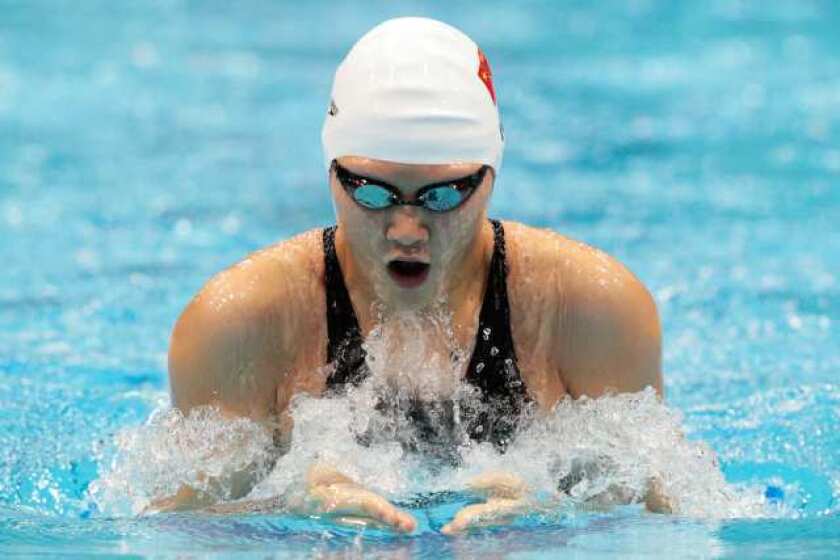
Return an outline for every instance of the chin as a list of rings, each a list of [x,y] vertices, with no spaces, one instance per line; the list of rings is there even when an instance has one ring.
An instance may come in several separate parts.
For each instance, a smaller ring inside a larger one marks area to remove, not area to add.
[[[435,276],[430,275],[421,284],[409,287],[400,285],[389,276],[386,271],[380,290],[377,290],[384,304],[392,309],[411,310],[419,310],[440,301],[441,290],[439,288],[439,279]]]

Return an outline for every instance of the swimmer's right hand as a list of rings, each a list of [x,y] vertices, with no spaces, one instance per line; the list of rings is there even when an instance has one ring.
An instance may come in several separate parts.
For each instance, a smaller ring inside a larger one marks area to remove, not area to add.
[[[190,486],[186,485],[182,485],[174,495],[156,499],[153,501],[141,511],[140,515],[145,515],[157,513],[172,512],[199,509],[213,504],[214,500],[206,493],[196,490]]]
[[[370,520],[383,524],[397,531],[411,533],[416,527],[416,521],[410,514],[398,508],[376,493],[363,487],[345,475],[330,467],[318,464],[310,468],[307,474],[307,494],[310,512],[335,516],[340,523],[355,525],[364,524]]]

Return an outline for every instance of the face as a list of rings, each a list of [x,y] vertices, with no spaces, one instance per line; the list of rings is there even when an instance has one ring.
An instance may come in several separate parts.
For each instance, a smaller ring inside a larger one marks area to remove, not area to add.
[[[486,222],[486,210],[494,178],[492,169],[485,174],[482,181],[463,204],[448,212],[433,212],[417,206],[396,205],[380,210],[372,210],[359,205],[342,186],[334,169],[329,177],[339,225],[351,254],[354,266],[372,284],[377,296],[387,302],[392,301],[412,305],[429,301],[443,294],[475,251],[482,225]],[[464,163],[440,165],[405,164],[348,156],[338,158],[338,163],[352,174],[366,177],[395,186],[403,200],[413,201],[417,192],[427,185],[465,177],[481,169],[481,164]]]

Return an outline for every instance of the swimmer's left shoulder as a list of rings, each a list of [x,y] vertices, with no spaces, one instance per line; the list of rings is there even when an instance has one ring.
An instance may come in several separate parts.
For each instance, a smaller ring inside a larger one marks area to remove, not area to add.
[[[553,315],[554,337],[564,342],[558,346],[565,382],[573,394],[596,396],[607,390],[636,391],[649,384],[661,391],[659,360],[661,331],[655,302],[644,284],[622,263],[599,249],[548,230],[535,228],[512,222],[505,222],[506,239],[510,238],[511,273],[515,271],[513,290],[542,304],[533,308]]]
[[[509,247],[508,256],[511,266],[520,269],[520,273],[529,274],[547,280],[552,280],[560,284],[564,292],[571,294],[579,292],[597,292],[600,297],[611,291],[614,296],[623,296],[630,292],[646,291],[642,283],[628,268],[615,258],[595,247],[547,229],[537,228],[514,222],[504,222],[505,232]]]
[[[311,229],[258,250],[232,267],[236,269],[258,269],[262,271],[278,273],[286,281],[293,281],[297,280],[303,284],[308,284],[323,273],[322,229]]]
[[[508,258],[512,267],[521,269],[521,272],[540,277],[544,280],[554,280],[563,284],[564,290],[573,289],[579,285],[586,287],[596,285],[603,289],[620,289],[622,285],[638,283],[638,279],[620,262],[600,249],[558,233],[549,229],[531,227],[517,222],[504,222],[506,240],[509,247]]]

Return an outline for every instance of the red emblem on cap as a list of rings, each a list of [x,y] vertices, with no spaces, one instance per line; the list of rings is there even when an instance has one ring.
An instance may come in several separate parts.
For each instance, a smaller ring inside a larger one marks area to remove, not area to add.
[[[478,47],[478,56],[479,60],[478,77],[480,78],[487,88],[495,106],[496,103],[496,98],[492,80],[492,76],[489,64],[483,52]]]

